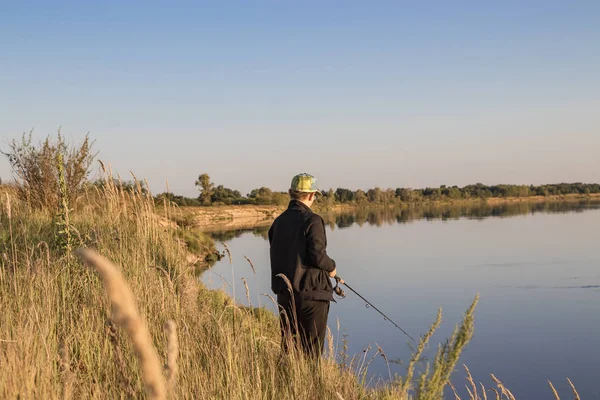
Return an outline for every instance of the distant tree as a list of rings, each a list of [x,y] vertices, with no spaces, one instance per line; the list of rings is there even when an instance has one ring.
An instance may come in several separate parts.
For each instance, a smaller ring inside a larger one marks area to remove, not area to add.
[[[518,197],[528,197],[530,194],[530,187],[525,185],[522,185],[517,188],[517,193]]]
[[[438,200],[441,198],[442,194],[442,189],[440,188],[431,188],[427,187],[427,188],[421,190],[422,196],[426,198],[428,200]]]
[[[413,202],[416,196],[415,197],[415,193],[412,189],[406,188],[397,188],[395,194],[396,192],[396,197],[400,199],[402,202],[406,202],[408,203]]]
[[[373,203],[379,203],[381,202],[383,198],[381,189],[379,187],[375,187],[377,188],[367,190],[367,194],[368,200]]]
[[[221,184],[212,190],[211,197],[211,203],[223,203],[229,205],[233,204],[241,200],[242,196],[239,191],[226,188]]]
[[[289,194],[286,192],[273,192],[271,196],[271,204],[282,206],[288,205],[288,204],[290,200]]]
[[[156,204],[162,204],[164,200],[174,203],[179,206],[200,206],[202,205],[201,201],[196,198],[191,198],[178,195],[168,192],[163,193],[159,194],[155,197]]]
[[[274,204],[273,198],[273,194],[272,190],[266,187],[262,187],[258,189],[253,189],[248,195],[249,198],[254,199],[256,204],[263,205]]]
[[[359,204],[368,202],[368,199],[366,194],[363,190],[359,189],[355,192],[354,197],[355,201]]]
[[[452,187],[447,189],[447,195],[449,198],[454,200],[459,199],[462,197],[462,193],[460,189],[456,186],[454,186]]]
[[[198,178],[195,184],[198,188],[200,192],[199,199],[203,205],[211,205],[211,199],[213,191],[214,185],[210,180],[210,176],[206,173],[202,173]]]
[[[571,185],[564,183],[562,183],[558,185],[558,188],[559,194],[568,194],[573,193],[573,190]]]
[[[395,198],[395,191],[392,189],[386,189],[385,193],[384,191],[383,194],[383,200],[385,204],[388,204],[393,203],[393,202]]]
[[[324,195],[325,204],[329,207],[333,206],[335,202],[335,193],[333,189],[331,187]]]
[[[350,202],[354,200],[354,194],[351,190],[343,188],[337,188],[335,194],[335,198],[338,202],[342,203],[346,203]]]

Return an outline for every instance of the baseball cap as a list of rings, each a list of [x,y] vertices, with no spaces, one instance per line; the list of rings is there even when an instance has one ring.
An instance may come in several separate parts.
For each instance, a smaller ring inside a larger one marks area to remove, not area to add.
[[[317,186],[316,179],[311,175],[306,173],[302,173],[293,177],[291,184],[291,190],[301,192],[322,194],[320,190],[319,190]]]

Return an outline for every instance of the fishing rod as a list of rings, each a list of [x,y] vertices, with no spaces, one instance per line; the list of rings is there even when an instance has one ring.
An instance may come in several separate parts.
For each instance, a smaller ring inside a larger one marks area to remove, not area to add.
[[[412,337],[397,324],[381,311],[370,302],[366,299],[350,286],[340,277],[336,275],[334,278],[336,281],[336,286],[334,290],[337,295],[343,298],[345,297],[344,291],[339,287],[339,283],[341,283],[363,300],[367,305],[367,307],[371,307],[384,317],[384,319],[389,321],[396,327],[400,330],[409,338],[416,343],[415,339]]]

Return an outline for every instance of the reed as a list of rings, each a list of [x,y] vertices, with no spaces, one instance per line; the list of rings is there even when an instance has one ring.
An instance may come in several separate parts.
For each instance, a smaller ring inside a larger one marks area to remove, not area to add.
[[[255,276],[256,274],[256,270],[254,265],[252,261],[246,256],[243,257],[246,259],[250,266],[254,274]]]
[[[94,251],[85,249],[79,249],[78,254],[85,262],[93,266],[99,274],[103,281],[112,304],[112,315],[115,321],[125,329],[131,340],[136,354],[140,360],[143,379],[145,383],[147,395],[151,399],[164,399],[166,395],[165,384],[160,362],[147,327],[138,311],[135,299],[123,275],[115,265]]]
[[[560,400],[560,399],[559,395],[557,391],[553,385],[551,381],[548,380],[548,383],[553,393],[556,400]]]
[[[579,394],[576,389],[575,386],[569,378],[567,378],[567,380],[572,389],[573,394],[574,396],[574,400],[580,400],[580,398]]]
[[[164,329],[167,339],[167,361],[166,365],[167,385],[169,392],[172,393],[175,385],[178,371],[177,362],[179,347],[177,335],[177,326],[175,322],[170,320],[165,323]]]
[[[494,374],[490,374],[492,381],[496,384],[497,388],[492,388],[486,389],[483,383],[479,382],[481,390],[481,395],[479,395],[478,390],[470,371],[466,365],[463,366],[467,374],[466,379],[467,382],[466,389],[469,396],[467,400],[487,400],[487,391],[494,392],[496,400],[514,400],[517,398],[513,394]],[[553,396],[557,400],[561,400],[558,392],[550,380],[548,383],[552,392]],[[573,400],[580,400],[580,397],[570,379],[567,378],[573,392]],[[449,384],[454,394],[455,400],[462,400],[457,391],[454,385],[450,382]]]

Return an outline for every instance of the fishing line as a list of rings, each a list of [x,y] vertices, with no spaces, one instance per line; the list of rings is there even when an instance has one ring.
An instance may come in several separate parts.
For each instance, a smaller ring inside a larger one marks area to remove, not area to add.
[[[334,288],[335,293],[342,298],[346,297],[345,293],[339,285],[341,283],[354,293],[365,302],[366,308],[371,307],[384,317],[384,320],[391,322],[394,326],[400,330],[409,338],[416,343],[415,339],[411,336],[385,314],[381,311],[365,298],[350,286],[342,279],[336,275],[334,278],[336,282],[336,286]]]

